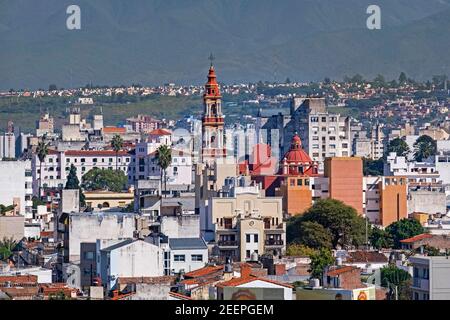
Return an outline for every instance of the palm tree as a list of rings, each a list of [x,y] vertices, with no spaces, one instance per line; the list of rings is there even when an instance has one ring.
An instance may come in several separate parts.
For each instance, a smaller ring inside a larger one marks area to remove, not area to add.
[[[9,238],[9,239],[5,237],[1,242],[0,240],[0,260],[4,260],[5,261],[12,255],[13,251],[17,246],[18,244],[13,238]]]
[[[437,142],[429,136],[427,135],[422,135],[422,136],[418,138],[416,142],[414,144],[415,152],[414,156],[416,161],[420,162],[425,160],[431,156],[435,155],[437,152]]]
[[[116,154],[116,172],[118,169],[118,152],[122,150],[124,141],[123,140],[120,135],[115,135],[112,140],[111,143],[111,145]]]
[[[172,152],[170,148],[166,145],[161,145],[157,150],[156,154],[156,158],[158,162],[158,164],[161,168],[161,180],[164,172],[164,192],[166,196],[167,186],[167,169],[170,165],[172,161]]]
[[[44,137],[38,144],[36,151],[36,153],[40,163],[40,167],[39,184],[39,197],[41,196],[42,180],[42,165],[45,160],[45,159],[49,152],[49,146],[46,142],[45,144]]]

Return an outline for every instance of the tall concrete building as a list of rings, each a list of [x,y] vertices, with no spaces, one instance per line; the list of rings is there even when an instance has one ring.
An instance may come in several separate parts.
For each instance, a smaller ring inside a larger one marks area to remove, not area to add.
[[[342,201],[346,204],[355,208],[359,214],[363,214],[363,164],[361,158],[340,157],[338,158],[327,158],[325,162],[325,175],[329,180],[328,190],[330,198]]]
[[[297,132],[303,143],[303,149],[309,154],[313,161],[319,162],[319,171],[323,171],[325,158],[330,157],[347,157],[351,156],[352,150],[352,143],[350,121],[350,117],[343,117],[338,114],[330,114],[327,112],[324,98],[299,98],[297,97],[292,99],[289,115],[281,113],[262,119],[260,114],[257,131],[260,136],[260,140],[271,145],[272,149],[280,149],[280,155],[284,154],[289,150],[292,136]]]

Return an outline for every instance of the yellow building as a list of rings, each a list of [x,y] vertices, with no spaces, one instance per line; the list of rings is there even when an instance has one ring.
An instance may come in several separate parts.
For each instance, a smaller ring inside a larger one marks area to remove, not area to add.
[[[134,201],[134,193],[132,189],[127,192],[123,192],[117,193],[118,192],[100,191],[94,191],[84,192],[86,204],[86,206],[93,209],[108,210],[112,208],[125,208]]]
[[[264,192],[260,190],[258,185],[249,185],[241,178],[229,178],[225,183],[222,193],[222,197],[214,197],[210,199],[208,217],[210,229],[214,231],[215,240],[219,253],[220,257],[232,257],[234,261],[250,261],[254,258],[255,254],[261,255],[267,252],[273,253],[278,255],[284,253],[286,245],[286,225],[283,221],[282,197],[265,197]]]

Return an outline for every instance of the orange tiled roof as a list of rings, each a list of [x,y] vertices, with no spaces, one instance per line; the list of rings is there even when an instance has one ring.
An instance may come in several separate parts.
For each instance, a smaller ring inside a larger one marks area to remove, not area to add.
[[[192,300],[192,298],[175,292],[170,292],[169,294],[170,296],[184,300]]]
[[[184,276],[189,278],[193,278],[205,276],[210,274],[215,273],[221,270],[225,267],[221,266],[209,266],[190,272],[186,273]]]
[[[228,281],[222,282],[216,285],[218,287],[234,287],[242,285],[250,282],[257,281],[261,281],[274,284],[281,286],[283,286],[288,288],[292,288],[294,287],[289,284],[263,278],[257,277],[253,275],[251,275],[247,277],[234,278]]]
[[[407,239],[406,239],[399,241],[402,243],[411,243],[419,241],[425,239],[434,237],[430,234],[421,234]]]
[[[16,284],[32,284],[37,285],[38,277],[34,275],[20,275],[18,276],[0,276],[0,285],[4,283],[9,282],[13,285]]]
[[[152,131],[148,134],[152,135],[161,136],[167,135],[171,135],[172,134],[168,131],[163,129],[156,129]]]
[[[163,276],[159,277],[119,277],[118,279],[118,283],[121,284],[134,284],[138,283],[149,284],[156,284],[171,283],[171,284],[175,282],[175,277],[173,276]]]
[[[112,150],[70,150],[65,152],[66,157],[67,156],[100,156],[98,157],[105,156],[116,156],[116,152]],[[122,156],[128,156],[129,152],[125,150],[120,150],[117,155]]]
[[[126,128],[116,127],[104,127],[103,129],[103,133],[112,134],[110,133],[125,134],[126,132]]]
[[[327,273],[327,276],[334,277],[344,273],[349,272],[353,270],[358,269],[357,267],[353,266],[341,266],[343,267],[339,267],[336,269],[332,270]]]

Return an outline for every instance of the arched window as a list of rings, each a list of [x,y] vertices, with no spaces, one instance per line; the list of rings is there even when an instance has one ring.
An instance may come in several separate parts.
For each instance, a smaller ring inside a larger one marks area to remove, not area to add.
[[[102,205],[103,208],[109,208],[110,206],[108,202],[104,202]]]

